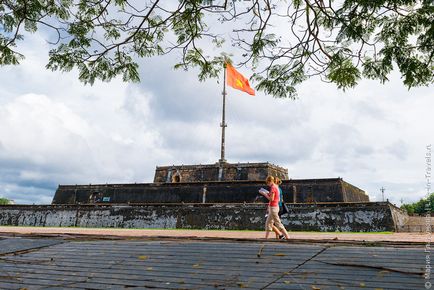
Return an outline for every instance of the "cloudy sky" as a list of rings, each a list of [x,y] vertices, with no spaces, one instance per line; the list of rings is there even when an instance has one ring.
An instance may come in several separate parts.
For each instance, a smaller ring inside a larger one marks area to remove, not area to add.
[[[49,204],[58,184],[151,182],[156,165],[211,163],[218,161],[220,152],[221,86],[216,80],[198,82],[195,71],[186,72],[172,70],[176,55],[142,60],[140,72],[141,80],[140,84],[127,84],[118,79],[108,83],[97,83],[93,86],[85,86],[77,80],[77,74],[46,71],[48,45],[40,35],[32,35],[19,47],[26,57],[20,66],[0,68],[0,195],[25,204]],[[401,83],[397,73],[388,84],[382,85],[374,81],[362,81],[357,88],[344,92],[318,79],[311,79],[299,87],[299,100],[277,99],[259,92],[255,97],[229,89],[227,104],[227,158],[229,162],[271,162],[288,168],[290,178],[308,178],[339,177],[367,191],[372,201],[381,200],[380,188],[384,186],[386,197],[396,204],[415,201],[425,195],[425,146],[434,142],[432,113],[434,109],[433,86],[408,90]],[[247,76],[251,72],[240,70]]]

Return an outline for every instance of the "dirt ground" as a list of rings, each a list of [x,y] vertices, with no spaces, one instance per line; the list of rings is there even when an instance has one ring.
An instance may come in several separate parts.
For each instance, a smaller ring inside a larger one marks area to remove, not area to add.
[[[190,230],[168,229],[125,229],[103,228],[81,228],[39,227],[22,227],[0,226],[0,234],[15,235],[81,235],[127,237],[166,237],[181,238],[185,237],[200,238],[248,239],[260,239],[264,238],[264,232],[258,231],[236,231],[214,230]],[[398,242],[425,243],[429,241],[431,237],[429,233],[365,233],[307,232],[290,232],[291,239],[296,240],[306,240],[319,241],[324,240],[347,241],[384,242]]]

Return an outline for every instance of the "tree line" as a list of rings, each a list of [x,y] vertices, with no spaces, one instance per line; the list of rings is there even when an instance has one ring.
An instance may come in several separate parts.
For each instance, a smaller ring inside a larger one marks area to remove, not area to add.
[[[406,210],[408,214],[420,214],[433,213],[434,211],[434,193],[431,193],[429,197],[427,198],[423,198],[416,202],[408,204],[405,204],[401,205],[401,209],[402,209]]]
[[[10,200],[6,198],[0,197],[0,205],[4,205],[11,204],[11,200]]]

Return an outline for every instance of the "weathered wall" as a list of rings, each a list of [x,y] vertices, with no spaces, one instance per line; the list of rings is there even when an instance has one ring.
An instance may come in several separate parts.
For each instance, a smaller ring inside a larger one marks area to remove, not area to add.
[[[189,182],[212,181],[237,181],[244,180],[259,181],[263,182],[268,175],[279,177],[281,179],[288,179],[288,170],[279,166],[269,163],[214,163],[216,164],[192,165],[184,165],[162,166],[156,168],[154,179],[154,183],[166,183]]]
[[[343,201],[346,202],[366,202],[370,201],[368,196],[364,191],[357,187],[343,180],[341,180],[341,186],[343,194]]]
[[[259,188],[267,186],[262,182],[254,181],[237,181],[235,182],[215,182],[171,183],[125,184],[81,185],[60,185],[53,199],[53,204],[83,204],[94,203],[94,197],[100,193],[102,202],[111,203],[252,203],[266,201],[258,193]],[[369,198],[363,191],[345,182],[339,178],[331,178],[327,179],[313,179],[285,180],[281,186],[285,201],[295,203],[324,202],[368,202]]]
[[[391,205],[392,219],[393,217],[395,227],[395,231],[400,232],[398,231],[402,231],[403,227],[406,225],[409,220],[409,216],[406,211],[399,208],[393,205]]]
[[[286,219],[291,230],[334,231],[350,232],[355,231],[373,232],[382,231],[395,231],[396,228],[395,219],[393,218],[395,209],[390,203],[381,203],[370,202],[366,203],[341,203],[319,204],[306,204],[302,206],[296,205],[288,205],[292,209]]]
[[[115,206],[22,206],[18,205],[0,206],[0,225],[25,226],[65,226],[94,227],[145,228],[173,228],[196,229],[236,229],[263,230],[265,220],[265,204],[225,204],[215,205],[209,204],[155,205]],[[289,204],[290,214],[282,220],[286,227],[291,230],[334,231],[394,231],[396,226],[393,216],[393,207],[388,203],[347,203],[343,204]]]

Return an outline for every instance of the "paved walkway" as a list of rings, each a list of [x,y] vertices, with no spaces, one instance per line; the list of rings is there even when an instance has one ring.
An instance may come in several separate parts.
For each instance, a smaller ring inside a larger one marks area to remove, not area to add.
[[[155,288],[162,289],[297,289],[305,290],[344,289],[424,289],[426,281],[423,276],[426,263],[424,248],[374,247],[366,247],[343,245],[315,244],[302,244],[281,242],[245,241],[196,241],[187,239],[171,240],[128,239],[110,240],[90,240],[84,236],[78,240],[70,240],[58,237],[40,238],[22,238],[0,237],[0,289],[124,289],[128,288],[141,289]]]
[[[160,230],[138,229],[122,229],[100,228],[61,228],[39,227],[18,227],[0,226],[0,234],[37,235],[82,235],[128,237],[163,237],[180,238],[184,237],[193,238],[212,238],[235,239],[260,239],[264,237],[264,232],[256,231],[233,231],[211,230]],[[291,240],[300,241],[356,241],[379,242],[393,242],[426,243],[430,237],[429,234],[417,233],[387,233],[383,234],[371,233],[333,233],[311,232],[290,232]]]

